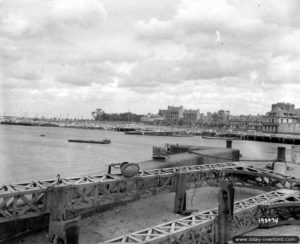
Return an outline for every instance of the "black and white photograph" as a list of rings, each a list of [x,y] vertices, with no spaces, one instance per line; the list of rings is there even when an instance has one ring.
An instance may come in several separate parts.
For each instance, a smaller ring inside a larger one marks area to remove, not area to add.
[[[0,243],[33,244],[90,244],[131,243],[165,244],[286,243],[300,243],[300,0],[0,0]]]

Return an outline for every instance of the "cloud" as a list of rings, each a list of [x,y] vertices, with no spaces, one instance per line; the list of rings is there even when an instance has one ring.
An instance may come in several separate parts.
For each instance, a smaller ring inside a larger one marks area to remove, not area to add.
[[[101,23],[107,15],[106,11],[103,5],[100,1],[94,0],[84,1],[86,0],[70,0],[62,1],[56,0],[52,2],[52,10],[51,14],[56,17],[64,21],[68,24],[78,24],[83,26],[90,25],[95,25],[99,24],[99,20]]]
[[[125,78],[121,84],[122,86],[131,87],[146,87],[159,86],[162,84],[177,83],[180,75],[180,70],[177,69],[179,60],[157,59],[149,59],[147,60],[141,61],[136,64],[131,71],[129,75],[125,76]]]
[[[84,1],[86,0],[78,0],[70,1],[72,0],[61,1],[55,0],[42,3],[35,0],[31,1],[31,8],[23,2],[12,0],[11,2],[3,1],[2,6],[0,22],[0,31],[1,35],[14,39],[21,38],[23,39],[35,37],[51,37],[57,35],[69,35],[75,32],[97,27],[103,23],[107,17],[107,13],[103,5],[100,1],[94,0]]]
[[[64,84],[76,86],[90,86],[93,84],[102,84],[112,83],[117,75],[117,71],[108,63],[88,63],[84,65],[64,65],[57,67],[56,72],[58,74],[55,79],[58,82]]]
[[[17,16],[11,15],[9,15],[9,16],[3,19],[2,20],[0,25],[1,27],[0,32],[1,30],[1,33],[8,35],[8,36],[17,38],[23,36],[27,36],[31,34],[32,32],[32,30],[31,25],[29,21],[23,18]]]
[[[157,40],[167,40],[174,37],[173,27],[171,22],[169,21],[159,21],[156,19],[151,19],[147,24],[146,22],[139,20],[135,25],[135,26],[137,33],[139,39],[150,40],[154,41]]]
[[[209,1],[183,0],[173,17],[168,20],[162,20],[152,19],[148,22],[136,22],[139,27],[136,37],[149,48],[154,49],[156,54],[165,47],[164,43],[167,41],[184,47],[186,52],[181,58],[180,62],[168,62],[168,55],[160,56],[161,60],[153,64],[149,61],[141,63],[132,71],[132,75],[124,83],[128,85],[137,86],[144,84],[160,85],[164,83],[178,83],[189,80],[217,79],[224,77],[246,77],[251,78],[255,72],[255,78],[259,80],[265,79],[265,82],[276,82],[275,77],[285,77],[285,81],[296,80],[294,74],[298,74],[297,61],[289,59],[285,68],[279,59],[287,60],[285,51],[299,50],[297,29],[290,34],[291,22],[292,17],[297,17],[294,8],[300,6],[294,0],[291,4],[281,3],[279,7],[271,1],[267,1],[260,4],[252,1],[246,1],[245,6],[238,1],[213,0]],[[222,45],[216,45],[216,32],[218,43],[221,39],[220,31],[222,34]],[[293,14],[290,19],[285,17],[289,14]],[[273,53],[280,57],[277,61]],[[149,68],[150,74],[144,71]],[[283,21],[278,21],[277,16]]]
[[[144,113],[171,105],[180,105],[207,110],[227,109],[240,112],[244,109],[249,113],[263,112],[267,110],[266,106],[282,97],[296,103],[300,89],[297,84],[300,73],[300,63],[299,59],[300,41],[300,2],[293,0],[276,2],[272,0],[257,1],[221,0],[154,0],[141,2],[137,0],[120,2],[113,0],[40,1],[36,0],[22,1],[16,0],[1,0],[0,5],[0,74],[1,92],[5,98],[8,110],[12,110],[17,100],[27,110],[42,109],[34,106],[34,99],[47,107],[52,100],[54,104],[50,111],[55,111],[55,107],[60,107],[60,113],[64,110],[73,110],[74,104],[83,111],[92,109],[99,104],[104,104],[107,111],[111,110],[121,112],[131,107],[133,112]],[[224,45],[216,45],[216,39],[222,41]]]

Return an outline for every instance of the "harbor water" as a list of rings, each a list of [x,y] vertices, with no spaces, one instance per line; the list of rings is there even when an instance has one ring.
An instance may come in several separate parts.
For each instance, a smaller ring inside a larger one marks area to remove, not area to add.
[[[162,146],[166,143],[197,145],[201,146],[226,147],[226,140],[203,139],[199,136],[189,137],[153,136],[127,135],[122,132],[103,130],[80,129],[53,127],[21,126],[5,125],[0,125],[0,184],[23,182],[52,179],[59,173],[62,177],[66,177],[100,174],[106,172],[108,164],[121,162],[125,161],[130,162],[138,162],[150,159],[152,158],[152,146]],[[277,154],[277,147],[280,146],[286,147],[286,157],[289,162],[291,151],[291,145],[251,141],[235,140],[232,147],[239,149],[244,159],[275,159]],[[67,142],[71,138],[80,139],[97,140],[110,139],[112,144],[99,144],[77,143]]]

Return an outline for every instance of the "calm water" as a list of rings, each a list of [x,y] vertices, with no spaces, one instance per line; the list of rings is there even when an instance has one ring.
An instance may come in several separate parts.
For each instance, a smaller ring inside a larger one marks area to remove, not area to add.
[[[79,176],[85,175],[97,172],[106,172],[106,164],[126,161],[133,162],[137,162],[150,159],[152,155],[152,145],[162,146],[166,143],[173,143],[225,147],[225,141],[219,140],[207,140],[197,136],[193,137],[159,137],[131,135],[126,135],[121,132],[64,128],[50,127],[30,127],[20,126],[0,125],[0,183],[11,183],[54,178],[59,173],[62,177]],[[259,159],[275,159],[278,145],[287,147],[287,160],[290,160],[290,145],[276,144],[248,141],[233,141],[233,148],[239,148],[244,158]],[[81,139],[92,139],[101,140],[106,138],[112,140],[112,144],[105,145],[97,144],[73,143],[67,141],[72,138]],[[40,137],[42,133],[46,137]]]

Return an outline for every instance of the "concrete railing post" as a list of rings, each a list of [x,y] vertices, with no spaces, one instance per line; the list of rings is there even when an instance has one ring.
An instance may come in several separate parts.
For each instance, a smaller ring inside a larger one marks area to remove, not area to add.
[[[51,242],[58,243],[62,240],[64,244],[79,244],[79,227],[78,223],[81,217],[75,219],[67,220],[67,212],[71,190],[70,186],[52,186],[47,188],[47,198],[48,204],[50,211],[50,220],[49,225],[48,238]]]
[[[286,160],[286,148],[284,147],[278,147],[277,150],[277,159],[275,160],[285,162]]]
[[[226,142],[226,148],[232,148],[232,140],[231,139],[227,139]]]
[[[233,220],[234,202],[234,192],[233,183],[224,182],[222,183],[221,183],[219,192],[218,197],[218,218],[217,216],[218,221],[217,242],[219,244],[224,244],[228,242],[230,237],[232,218]]]
[[[283,174],[285,175],[287,171],[286,153],[286,148],[284,147],[278,147],[277,150],[277,157],[274,161],[272,165],[273,171],[277,173]]]
[[[175,192],[176,192],[175,196],[174,207],[174,213],[181,214],[186,211],[186,191],[188,178],[188,174],[178,173],[177,177],[176,178]]]

